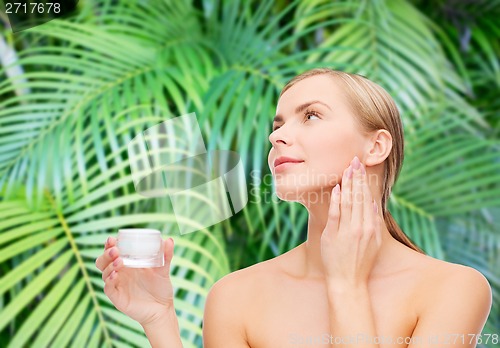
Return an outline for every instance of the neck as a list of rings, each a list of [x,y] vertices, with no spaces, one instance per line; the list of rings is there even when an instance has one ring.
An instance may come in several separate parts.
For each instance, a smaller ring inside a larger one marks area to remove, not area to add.
[[[325,280],[325,275],[323,267],[323,262],[321,258],[321,235],[326,225],[328,214],[328,206],[320,207],[316,205],[314,209],[309,210],[309,214],[307,240],[299,246],[301,257],[304,261],[300,270],[298,276],[302,278],[313,280]],[[376,278],[388,273],[394,266],[394,258],[395,254],[408,248],[393,237],[383,222],[381,224],[382,232],[382,243],[379,252],[372,270],[370,278]],[[379,215],[382,221],[383,219],[380,205],[379,208]]]

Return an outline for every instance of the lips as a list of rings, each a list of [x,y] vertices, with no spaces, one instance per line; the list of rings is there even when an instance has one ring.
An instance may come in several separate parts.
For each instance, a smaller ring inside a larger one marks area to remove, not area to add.
[[[283,157],[278,157],[274,162],[274,167],[276,167],[284,163],[297,163],[304,162],[303,160],[297,159],[296,158],[281,156]]]

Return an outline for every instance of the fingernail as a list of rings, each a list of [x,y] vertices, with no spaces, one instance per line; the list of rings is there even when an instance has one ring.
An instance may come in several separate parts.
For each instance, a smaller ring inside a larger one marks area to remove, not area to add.
[[[110,257],[114,257],[115,253],[114,249],[110,249],[109,254]]]
[[[361,163],[360,168],[362,175],[365,175],[366,173],[366,172],[365,168],[363,164],[362,165]]]
[[[109,277],[111,279],[113,279],[115,275],[115,271],[112,271]]]
[[[334,192],[335,194],[339,194],[340,192],[340,187],[338,183],[334,188]]]
[[[355,170],[359,169],[360,165],[360,162],[357,156],[355,156],[352,162],[352,165]]]
[[[117,267],[118,265],[118,259],[116,259],[115,261],[114,259],[113,266],[113,267]]]
[[[110,237],[108,237],[105,244],[106,246],[109,245],[110,241]]]
[[[378,213],[378,207],[375,201],[376,200],[373,200],[373,204],[374,212],[377,213]]]
[[[348,178],[352,178],[353,174],[353,167],[351,166],[350,165],[347,175]]]

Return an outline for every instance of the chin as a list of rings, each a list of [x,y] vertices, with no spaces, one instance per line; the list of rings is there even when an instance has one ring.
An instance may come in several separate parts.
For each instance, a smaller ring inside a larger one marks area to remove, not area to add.
[[[318,204],[322,204],[330,201],[330,193],[332,188],[325,186],[298,186],[296,185],[292,186],[276,183],[275,189],[276,195],[280,200],[292,202],[297,202],[301,203],[305,205]]]
[[[338,179],[336,175],[328,171],[317,171],[306,167],[306,171],[302,170],[294,172],[290,171],[286,171],[279,173],[273,173],[273,180],[277,197],[284,201],[311,203],[324,201],[326,199],[329,203],[330,197],[330,193]]]
[[[293,189],[294,188],[287,189],[280,187],[280,189],[276,188],[276,194],[279,199],[283,201],[296,202],[301,201],[301,196],[302,196],[300,192],[298,192],[297,188]]]

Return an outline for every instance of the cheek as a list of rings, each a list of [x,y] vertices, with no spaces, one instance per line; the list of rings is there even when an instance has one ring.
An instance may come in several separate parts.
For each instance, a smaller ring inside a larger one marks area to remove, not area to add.
[[[345,155],[344,150],[340,148],[341,143],[340,139],[331,139],[334,137],[330,136],[326,136],[318,137],[316,143],[309,146],[308,157],[317,169],[321,169],[322,173],[326,169],[331,169],[335,164],[339,164],[340,159]]]
[[[331,139],[338,134],[336,134],[329,137],[329,139],[322,139],[323,143],[318,142],[308,157],[310,160],[308,164],[309,173],[311,174],[314,180],[322,185],[334,185],[341,182],[342,177],[344,170],[348,167],[351,160],[355,153],[353,144],[349,144],[349,139],[341,135],[337,138]]]
[[[339,174],[339,165],[334,158],[329,160],[325,160],[321,161],[315,165],[313,170],[311,171],[310,180],[314,185],[312,186],[329,186],[334,185],[340,181]]]

